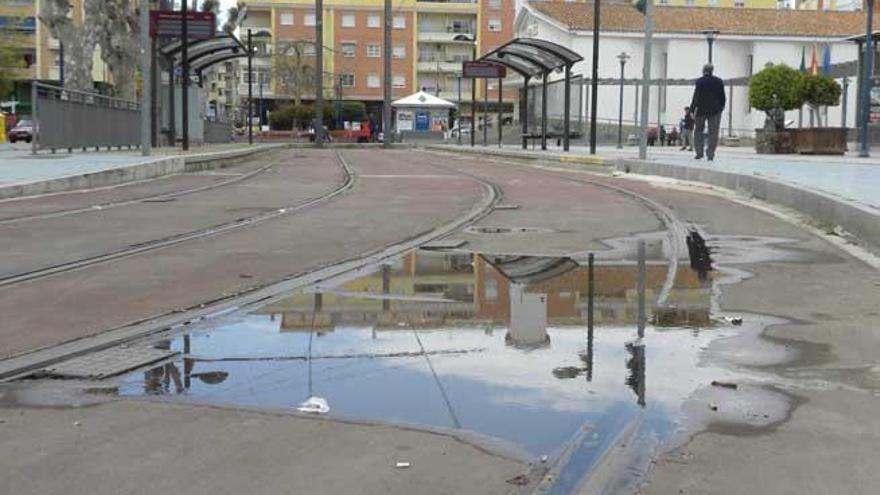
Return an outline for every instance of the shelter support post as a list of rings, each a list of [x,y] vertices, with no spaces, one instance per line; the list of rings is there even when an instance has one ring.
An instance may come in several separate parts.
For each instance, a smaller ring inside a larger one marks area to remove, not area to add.
[[[498,82],[498,96],[497,101],[498,107],[497,111],[498,127],[498,147],[501,148],[502,146],[503,134],[502,126],[503,114],[503,79],[499,77]]]
[[[548,86],[548,79],[549,71],[544,71],[542,77],[542,90],[541,113],[542,117],[541,128],[541,149],[546,151],[547,147],[547,108]]]
[[[475,147],[475,131],[476,109],[476,90],[477,80],[472,78],[471,81],[471,124],[470,141],[471,147]]]
[[[524,76],[522,106],[522,149],[527,149],[529,128],[528,115],[528,107],[529,103],[528,98],[530,76]]]
[[[563,150],[568,153],[570,146],[570,106],[571,90],[570,86],[571,74],[571,65],[567,64],[565,67],[564,108]]]

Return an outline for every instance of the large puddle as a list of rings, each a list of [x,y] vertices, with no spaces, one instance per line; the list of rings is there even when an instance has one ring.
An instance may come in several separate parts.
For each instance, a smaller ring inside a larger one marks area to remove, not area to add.
[[[414,251],[372,274],[284,297],[252,313],[230,315],[188,328],[187,332],[155,343],[181,353],[174,360],[123,376],[119,394],[179,396],[216,403],[294,409],[312,396],[326,399],[331,415],[462,430],[501,439],[537,457],[548,455],[548,467],[558,460],[548,491],[567,494],[622,435],[636,425],[639,437],[661,442],[693,425],[695,392],[711,387],[711,382],[742,383],[753,377],[708,352],[713,343],[758,333],[773,319],[747,314],[741,326],[717,310],[717,284],[724,278],[735,279],[737,275],[681,264],[662,308],[653,305],[669,274],[661,251],[649,249],[647,272],[648,315],[654,315],[641,342],[637,338],[636,263],[631,259],[598,259],[595,270],[594,327],[591,338],[587,325],[587,269],[580,259],[481,255],[462,252]],[[717,411],[716,397],[697,405],[701,413]],[[785,407],[762,417],[765,424],[786,413]],[[766,246],[774,243],[756,238],[751,245]],[[755,406],[743,402],[743,415]]]

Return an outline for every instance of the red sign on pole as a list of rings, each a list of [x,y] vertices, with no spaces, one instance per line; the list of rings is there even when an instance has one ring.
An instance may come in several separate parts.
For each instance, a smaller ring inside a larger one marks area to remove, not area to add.
[[[159,37],[179,37],[182,35],[183,13],[179,11],[157,10],[150,10],[150,36],[154,38]],[[188,37],[194,39],[210,39],[215,36],[216,24],[216,18],[214,13],[210,12],[187,12],[188,28]]]
[[[506,67],[492,63],[486,62],[467,61],[463,63],[462,77],[467,78],[502,78],[506,77]]]

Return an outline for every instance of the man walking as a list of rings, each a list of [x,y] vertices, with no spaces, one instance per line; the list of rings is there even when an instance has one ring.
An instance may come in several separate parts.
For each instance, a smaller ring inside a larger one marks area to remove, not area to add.
[[[721,116],[726,104],[726,96],[723,81],[719,78],[713,75],[714,69],[713,64],[705,64],[702,71],[703,75],[696,82],[692,102],[690,107],[695,116],[695,125],[694,146],[696,150],[695,159],[702,159],[704,151],[704,131],[708,122],[708,143],[705,143],[705,150],[708,161],[713,161],[718,140]]]

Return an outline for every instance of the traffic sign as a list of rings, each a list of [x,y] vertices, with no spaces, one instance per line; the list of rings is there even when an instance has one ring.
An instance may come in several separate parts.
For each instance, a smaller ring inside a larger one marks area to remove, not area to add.
[[[182,36],[183,13],[179,11],[159,10],[152,10],[150,13],[150,36],[154,38],[157,37],[178,37]],[[216,17],[214,13],[210,12],[187,12],[188,28],[188,37],[192,39],[210,39],[215,36],[216,26]]]
[[[467,78],[502,78],[506,77],[506,67],[504,66],[486,62],[467,61],[463,63],[462,77]]]

